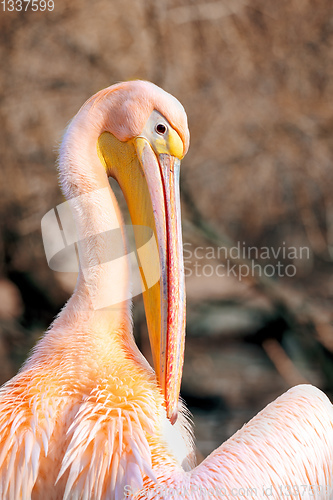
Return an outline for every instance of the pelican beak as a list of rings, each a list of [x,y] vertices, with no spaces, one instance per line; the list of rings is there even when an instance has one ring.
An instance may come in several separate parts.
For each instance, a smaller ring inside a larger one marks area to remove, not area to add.
[[[173,424],[177,419],[178,403],[182,373],[184,352],[185,330],[185,289],[181,224],[179,184],[180,162],[178,158],[165,154],[156,155],[146,140],[138,137],[135,142],[138,157],[146,176],[153,211],[160,266],[160,273],[159,292],[152,289],[147,291],[144,297],[147,321],[154,362],[155,370],[164,395],[168,417]]]
[[[145,285],[150,283],[149,274],[151,270],[158,268],[160,279],[151,286],[146,286],[143,295],[149,336],[156,375],[164,397],[167,415],[172,424],[176,421],[178,413],[178,403],[183,365],[185,333],[185,290],[179,190],[180,159],[167,154],[157,154],[145,137],[137,137],[130,143],[122,143],[106,131],[99,137],[99,154],[104,162],[109,174],[116,178],[121,187],[127,202],[133,225],[151,228],[155,237],[157,252],[148,252],[144,255],[139,254],[139,250],[143,243],[140,239],[140,232],[135,232],[136,242],[140,261],[140,269]],[[115,155],[115,148],[119,148],[119,154]]]

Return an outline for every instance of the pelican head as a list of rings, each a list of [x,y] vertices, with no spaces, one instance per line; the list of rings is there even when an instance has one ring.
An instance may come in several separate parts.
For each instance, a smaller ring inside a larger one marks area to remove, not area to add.
[[[105,121],[98,139],[98,155],[108,175],[116,179],[124,193],[133,225],[150,227],[153,232],[157,243],[160,280],[143,293],[148,330],[156,375],[165,399],[167,415],[172,423],[176,421],[183,362],[185,327],[185,293],[182,242],[180,215],[179,177],[180,161],[186,153],[189,145],[189,134],[186,114],[182,106],[175,98],[152,83],[141,81],[131,81],[110,87],[92,98],[90,106],[95,107],[98,101],[100,107],[109,111],[103,113]],[[136,246],[140,248],[140,234],[136,234]],[[155,266],[152,255],[151,267]],[[149,282],[149,276],[144,278]]]

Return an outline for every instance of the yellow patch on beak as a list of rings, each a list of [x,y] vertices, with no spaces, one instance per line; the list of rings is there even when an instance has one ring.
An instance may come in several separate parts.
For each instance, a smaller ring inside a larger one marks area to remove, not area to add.
[[[156,138],[155,140],[155,144],[151,144],[155,147],[157,154],[167,154],[171,156],[175,157],[179,159],[182,159],[184,155],[184,146],[182,141],[179,135],[174,129],[170,127],[167,132],[166,137]]]

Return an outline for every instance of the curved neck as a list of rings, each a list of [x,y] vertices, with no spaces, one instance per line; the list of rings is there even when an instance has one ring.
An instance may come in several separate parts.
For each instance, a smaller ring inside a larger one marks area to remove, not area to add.
[[[106,129],[102,106],[96,106],[93,101],[85,105],[73,119],[64,137],[60,152],[59,162],[60,180],[63,191],[71,207],[75,221],[80,270],[75,291],[61,315],[61,319],[70,318],[77,322],[80,316],[85,323],[90,318],[104,323],[108,330],[121,328],[130,322],[130,289],[129,262],[126,256],[126,241],[121,213],[115,197],[110,187],[107,175],[98,157],[97,150],[98,138]]]

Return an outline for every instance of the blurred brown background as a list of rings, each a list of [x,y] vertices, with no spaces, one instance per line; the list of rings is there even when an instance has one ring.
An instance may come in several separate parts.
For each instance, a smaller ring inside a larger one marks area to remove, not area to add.
[[[333,255],[333,98],[333,6],[331,0],[227,0],[207,2],[200,0],[112,0],[55,0],[54,12],[0,12],[0,156],[1,160],[0,211],[0,382],[14,375],[28,352],[67,299],[73,287],[73,276],[50,271],[46,263],[39,224],[44,213],[63,201],[58,185],[55,164],[57,147],[66,124],[90,95],[116,82],[134,78],[149,79],[177,97],[187,109],[191,133],[191,149],[182,163],[183,229],[188,251],[203,247],[187,264],[188,321],[186,354],[182,393],[194,414],[199,449],[205,455],[275,397],[296,383],[311,382],[333,395],[332,259]],[[294,277],[255,275],[239,281],[237,273],[243,259],[210,249],[228,249],[239,244],[243,247],[301,248],[309,248],[307,258],[272,256],[261,259],[262,266],[292,265],[296,271]],[[149,358],[142,307],[136,299],[135,319],[138,343]],[[236,276],[218,277],[217,265],[236,265]]]

